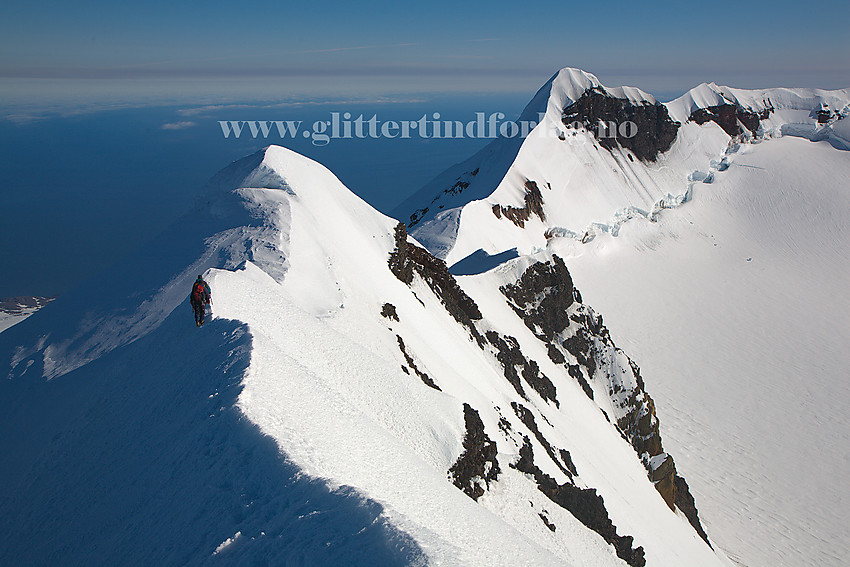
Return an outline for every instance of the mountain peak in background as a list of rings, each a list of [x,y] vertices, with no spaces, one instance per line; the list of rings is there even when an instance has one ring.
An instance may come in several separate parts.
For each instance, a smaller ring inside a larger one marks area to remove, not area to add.
[[[634,87],[605,88],[592,74],[567,67],[556,74],[540,89],[521,115],[521,121],[545,112],[542,122],[525,138],[500,136],[475,155],[445,171],[396,208],[392,214],[408,223],[411,233],[436,255],[453,264],[481,248],[491,256],[519,246],[521,254],[546,246],[546,235],[568,235],[583,240],[603,231],[617,232],[621,223],[638,216],[651,220],[659,211],[689,200],[695,183],[711,182],[716,172],[728,166],[727,152],[734,152],[736,142],[769,139],[786,135],[828,141],[839,149],[850,149],[850,135],[845,118],[849,113],[850,89],[827,91],[816,89],[784,89],[744,90],[704,83],[664,105],[648,94]],[[537,213],[529,208],[529,200],[541,202]],[[476,228],[467,235],[463,226],[466,221]],[[623,132],[617,128],[629,122]]]

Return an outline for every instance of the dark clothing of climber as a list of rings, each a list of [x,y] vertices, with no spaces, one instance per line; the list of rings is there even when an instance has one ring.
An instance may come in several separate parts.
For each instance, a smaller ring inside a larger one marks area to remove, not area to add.
[[[206,308],[211,302],[210,286],[203,280],[202,276],[199,275],[196,281],[194,282],[190,296],[190,302],[192,306],[196,322],[196,326],[201,326],[204,322]]]

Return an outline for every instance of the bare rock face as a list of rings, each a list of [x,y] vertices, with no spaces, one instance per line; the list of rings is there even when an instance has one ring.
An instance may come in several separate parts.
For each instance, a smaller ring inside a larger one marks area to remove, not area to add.
[[[650,467],[650,480],[654,483],[656,488],[672,511],[675,510],[675,501],[676,491],[675,482],[676,472],[673,457],[662,453],[656,461],[660,461],[660,464],[652,463]]]
[[[642,547],[633,548],[633,536],[618,535],[616,527],[610,519],[602,497],[597,494],[595,489],[586,489],[580,488],[571,483],[558,484],[552,477],[546,474],[535,464],[533,449],[527,436],[519,452],[520,458],[511,467],[532,476],[541,492],[554,503],[568,511],[583,524],[600,535],[607,542],[614,546],[617,556],[633,567],[645,567],[644,551]]]
[[[762,119],[768,118],[771,111],[769,107],[762,111],[756,112],[751,109],[734,104],[724,104],[698,109],[690,115],[689,120],[701,125],[709,121],[715,122],[728,134],[734,137],[743,133],[740,124],[744,125],[754,136],[757,132]]]
[[[476,502],[485,492],[490,483],[496,481],[501,471],[496,457],[497,449],[496,445],[486,434],[483,423],[477,411],[465,402],[464,407],[464,414],[466,433],[463,442],[464,451],[449,470],[448,475],[451,482]]]
[[[666,107],[662,104],[645,101],[638,103],[612,96],[598,86],[587,90],[572,104],[563,109],[562,120],[564,125],[570,127],[577,123],[587,130],[593,133],[601,146],[609,150],[619,146],[629,149],[639,160],[650,162],[655,162],[659,154],[668,151],[676,138],[680,123],[671,119]],[[600,122],[604,124],[614,123],[616,127],[631,121],[636,127],[633,132],[611,132],[600,126]]]
[[[550,360],[564,368],[565,374],[576,380],[588,396],[614,413],[610,416],[600,407],[604,415],[633,447],[647,469],[650,479],[669,506],[683,511],[699,534],[708,542],[686,483],[676,472],[672,458],[664,453],[654,403],[645,390],[639,369],[613,342],[599,315],[583,303],[563,260],[555,255],[551,262],[538,262],[528,267],[516,282],[499,288],[508,304],[538,339],[545,344]],[[416,277],[424,281],[454,319],[466,327],[472,339],[502,366],[505,377],[523,401],[531,401],[526,388],[536,391],[544,403],[558,404],[556,385],[541,371],[537,362],[526,357],[516,338],[501,334],[488,325],[474,301],[462,290],[443,262],[408,240],[405,224],[399,223],[395,229],[395,249],[389,254],[388,267],[399,280],[411,286]],[[616,549],[617,555],[635,567],[645,565],[643,548],[634,546],[632,536],[618,535],[602,500],[595,490],[576,486],[577,471],[568,450],[551,446],[535,420],[535,406],[512,402],[511,407],[521,423],[546,452],[539,458],[550,459],[569,481],[561,485],[537,466],[528,435],[512,431],[509,421],[501,417],[499,429],[519,447],[519,459],[510,466],[533,477],[540,492],[553,502],[569,511],[587,527],[597,532]],[[487,435],[478,411],[464,403],[465,434],[462,453],[448,472],[450,481],[476,501],[500,475],[496,442]],[[401,337],[396,337],[406,363],[405,372],[413,372],[429,387],[440,389],[418,364]],[[396,309],[385,303],[381,314],[391,321],[397,318]]]
[[[500,288],[504,296],[511,301],[508,303],[540,340],[551,341],[569,326],[569,320],[563,315],[575,302],[573,281],[562,259],[555,255],[553,264],[537,262],[527,269],[516,284],[510,284]],[[540,290],[546,290],[545,294],[541,295]]]
[[[496,349],[495,356],[503,369],[505,377],[523,399],[528,399],[521,382],[520,377],[545,400],[554,402],[558,406],[555,386],[547,376],[541,372],[538,365],[535,361],[527,359],[520,349],[519,344],[514,337],[501,335],[495,331],[490,330],[485,333],[486,340]]]
[[[395,229],[396,248],[391,252],[388,262],[389,268],[397,278],[408,285],[412,283],[414,274],[419,274],[445,306],[447,310],[456,320],[467,328],[480,345],[485,341],[478,331],[473,322],[482,318],[481,312],[473,300],[460,288],[444,262],[430,254],[427,250],[408,242],[406,226],[399,222]]]
[[[541,193],[536,183],[530,180],[525,182],[525,187],[524,206],[520,208],[495,204],[492,209],[494,215],[498,218],[504,217],[510,220],[518,227],[523,228],[526,221],[530,219],[532,215],[538,216],[541,220],[545,220],[545,213],[543,209],[543,201]]]
[[[615,413],[611,417],[623,437],[630,442],[647,469],[649,478],[672,510],[679,505],[701,537],[708,543],[686,482],[677,475],[673,458],[664,453],[654,402],[646,391],[638,366],[614,344],[600,316],[582,302],[580,293],[575,289],[567,267],[561,258],[554,256],[551,262],[539,262],[528,267],[516,283],[503,286],[501,290],[508,303],[538,339],[546,343],[550,359],[555,363],[564,366],[570,376],[575,379],[590,398],[594,399],[594,393],[606,392]]]
[[[6,313],[12,315],[21,315],[33,312],[43,307],[55,299],[55,297],[25,296],[17,296],[0,300],[0,313]]]
[[[706,533],[700,523],[698,513],[694,499],[690,492],[687,483],[683,477],[675,474],[675,506],[685,514],[692,526],[702,539],[713,549]]]
[[[396,335],[398,345],[407,365],[422,381],[426,385],[438,391],[442,391],[428,374],[419,369],[415,362],[415,361],[408,351],[406,346],[401,336],[400,335]],[[409,374],[407,367],[403,366],[402,370]]]
[[[816,111],[816,116],[818,124],[828,124],[833,117],[832,111],[827,108],[822,108]]]
[[[389,303],[384,303],[382,307],[381,315],[386,318],[398,322],[399,320],[398,314],[395,306]]]

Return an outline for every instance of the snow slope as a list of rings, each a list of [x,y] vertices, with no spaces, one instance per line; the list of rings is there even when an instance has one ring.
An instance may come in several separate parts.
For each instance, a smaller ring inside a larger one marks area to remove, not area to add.
[[[726,168],[725,155],[734,151],[736,142],[715,122],[698,123],[688,119],[695,111],[725,104],[768,116],[760,121],[758,135],[765,138],[790,135],[829,140],[836,148],[850,149],[845,120],[836,119],[850,114],[850,89],[831,91],[815,89],[778,89],[744,90],[703,83],[674,101],[661,105],[652,96],[632,87],[607,88],[594,76],[578,69],[564,68],[541,88],[523,112],[524,117],[545,111],[545,117],[526,139],[498,138],[473,157],[441,174],[395,210],[394,215],[410,223],[410,232],[434,253],[452,265],[480,249],[493,256],[516,247],[522,255],[544,248],[550,235],[587,239],[604,232],[617,233],[621,225],[633,218],[653,218],[662,210],[689,201],[695,186],[711,182],[716,172]],[[655,161],[640,160],[634,151],[618,144],[607,150],[588,128],[570,128],[571,119],[564,118],[564,109],[577,102],[583,93],[594,89],[610,98],[624,101],[633,108],[662,105],[671,119],[680,123],[671,147],[661,152]],[[494,206],[523,208],[529,180],[540,189],[543,215],[532,215],[520,226],[494,213]],[[825,110],[830,118],[828,123],[817,124],[817,110]],[[756,134],[741,127],[745,141]]]
[[[850,423],[845,405],[850,389],[847,379],[850,366],[850,300],[847,296],[850,198],[850,156],[826,145],[792,137],[746,146],[734,156],[730,167],[686,206],[663,215],[656,225],[637,223],[624,227],[617,239],[606,236],[583,246],[560,240],[552,246],[565,257],[586,298],[605,314],[614,336],[652,378],[663,432],[694,490],[709,532],[740,564],[752,566],[843,565],[850,551],[844,528],[850,524],[847,501],[850,472]],[[627,279],[610,276],[615,272],[630,274]]]
[[[53,297],[38,297],[31,296],[27,297],[16,297],[0,300],[0,332],[20,322],[54,299]]]
[[[352,194],[324,166],[274,145],[221,171],[196,209],[143,252],[0,335],[0,357],[9,363],[8,377],[0,385],[0,557],[9,564],[213,564],[217,562],[320,565],[624,565],[623,558],[636,565],[729,565],[696,534],[682,508],[671,509],[648,477],[666,457],[651,433],[657,422],[629,357],[612,346],[600,321],[564,287],[569,310],[547,314],[564,325],[563,344],[592,344],[588,362],[564,349],[560,365],[546,349],[561,348],[537,335],[499,286],[512,285],[521,293],[521,276],[558,263],[550,256],[539,265],[523,257],[481,276],[466,276],[458,287],[443,266],[415,246],[395,224]],[[205,274],[212,288],[215,319],[198,330],[191,323],[186,295],[197,273]],[[656,450],[637,451],[640,442],[656,443]],[[628,424],[628,431],[618,429],[608,419]]]
[[[842,529],[847,524],[848,424],[840,405],[846,397],[848,360],[847,231],[849,217],[850,89],[832,91],[796,88],[745,90],[705,83],[663,106],[671,119],[680,123],[673,144],[649,161],[619,143],[607,149],[589,128],[565,129],[564,112],[591,91],[644,107],[655,103],[651,96],[633,90],[605,88],[591,74],[564,68],[537,93],[527,109],[546,109],[546,118],[525,141],[498,139],[472,158],[434,179],[395,214],[412,222],[411,233],[460,273],[491,270],[515,257],[563,257],[587,299],[605,315],[616,342],[640,364],[658,398],[662,435],[672,440],[686,477],[695,479],[697,503],[706,502],[708,531],[740,565],[844,565],[848,551]],[[501,156],[495,165],[481,156]]]

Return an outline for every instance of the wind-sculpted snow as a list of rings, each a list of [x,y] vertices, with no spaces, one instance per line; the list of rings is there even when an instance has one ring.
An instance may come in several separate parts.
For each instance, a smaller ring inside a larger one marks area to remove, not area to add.
[[[565,282],[569,275],[554,257],[518,257],[492,271],[460,278],[407,235],[404,225],[373,210],[319,164],[274,145],[219,173],[197,210],[135,257],[0,335],[0,356],[9,363],[8,379],[0,383],[0,519],[2,558],[13,563],[202,564],[419,565],[636,565],[728,565],[664,499],[651,474],[667,476],[672,463],[646,467],[661,451],[653,408],[628,357],[615,349],[598,319]],[[204,274],[212,289],[214,319],[199,329],[193,326],[186,295],[196,274]],[[541,288],[526,270],[551,276]],[[498,290],[507,285],[520,286],[507,297]]]
[[[122,260],[111,268],[109,273],[72,292],[44,313],[45,320],[41,327],[49,330],[41,335],[24,325],[8,339],[18,343],[8,375],[10,379],[22,375],[34,364],[46,379],[57,378],[150,333],[175,309],[186,301],[192,280],[213,266],[234,268],[247,259],[265,266],[279,278],[284,271],[285,242],[276,242],[280,235],[279,224],[288,214],[286,201],[272,196],[277,214],[268,216],[258,215],[257,205],[243,190],[234,194],[234,179],[242,179],[261,162],[263,156],[253,155],[236,162],[212,180],[196,212],[185,217],[151,243],[136,256]]]
[[[0,510],[0,556],[4,565],[211,565],[220,564],[407,565],[425,564],[425,555],[412,539],[389,524],[381,506],[352,488],[305,476],[258,427],[247,420],[237,406],[244,374],[250,363],[252,340],[246,325],[218,318],[196,332],[187,309],[174,311],[153,332],[59,378],[44,382],[36,371],[0,383]],[[236,534],[242,534],[224,549],[219,547]]]

